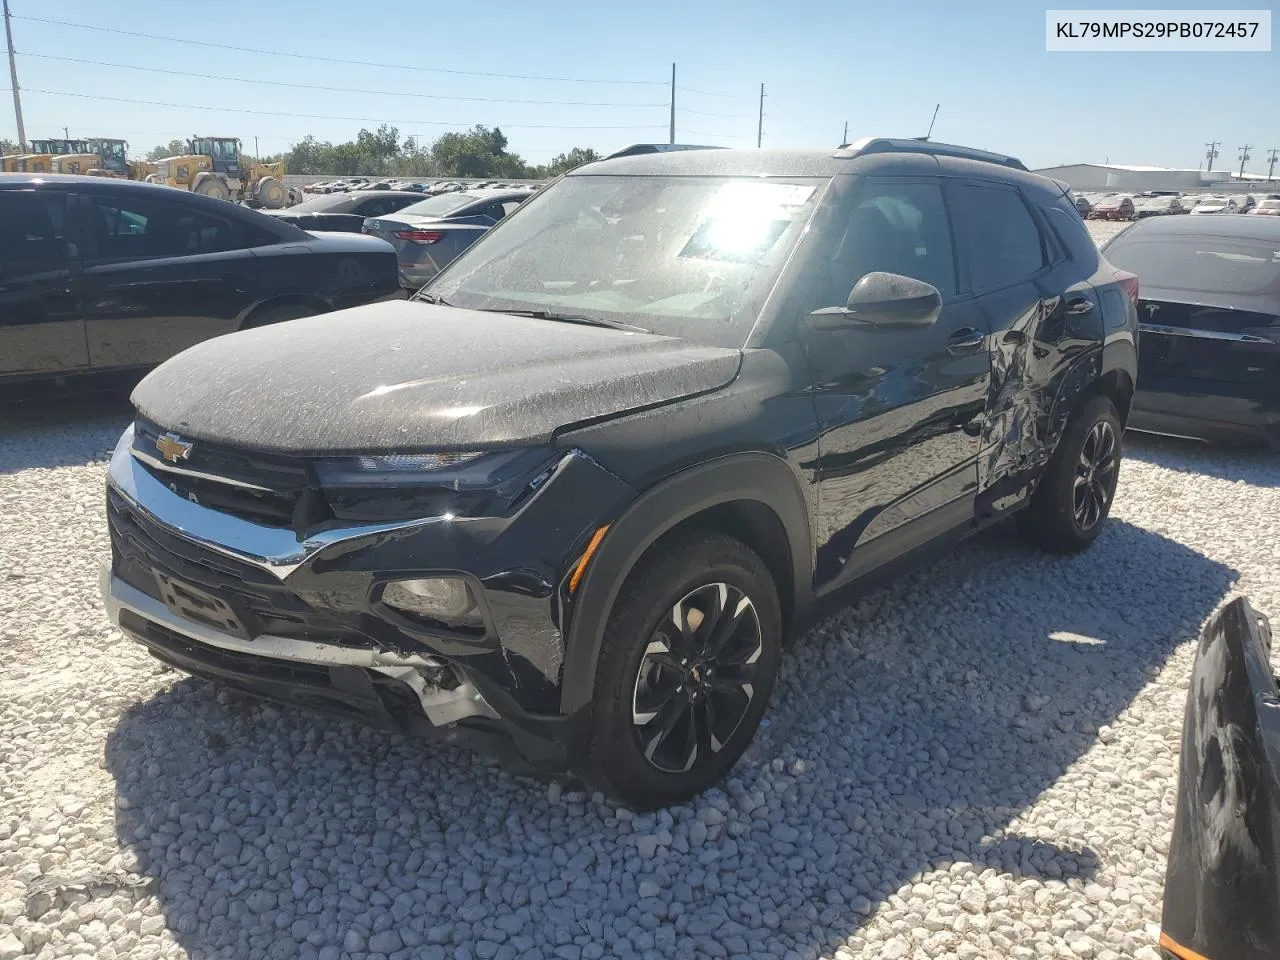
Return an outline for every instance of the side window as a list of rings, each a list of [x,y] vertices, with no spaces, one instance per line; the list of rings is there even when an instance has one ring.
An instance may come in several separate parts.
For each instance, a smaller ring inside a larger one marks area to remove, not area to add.
[[[60,192],[30,191],[2,191],[0,195],[0,273],[8,272],[20,264],[23,268],[60,265],[70,260],[72,256],[66,233],[66,195]]]
[[[89,198],[91,202],[86,215],[96,240],[97,258],[105,260],[132,259],[154,259],[230,250],[240,247],[232,221],[178,203],[158,202],[151,198],[118,198],[101,196]]]
[[[957,288],[953,248],[949,223],[940,185],[937,181],[871,181],[866,183],[855,197],[844,232],[837,244],[827,269],[828,281],[825,298],[832,305],[843,304],[857,281],[868,272],[889,272],[911,277],[932,284],[945,297],[955,294]]]
[[[201,212],[198,219],[200,232],[199,247],[199,252],[204,253],[227,251],[238,248],[234,227],[230,221],[205,213]]]
[[[87,215],[90,228],[96,240],[97,257],[104,260],[161,258],[199,253],[200,227],[197,213],[183,205],[158,202],[150,198],[90,197],[91,205]]]
[[[976,290],[1005,286],[1027,279],[1044,267],[1046,260],[1041,234],[1020,193],[1007,187],[961,183],[956,185],[953,196],[959,242],[963,245],[969,261],[972,286]]]
[[[513,199],[513,200],[504,201],[501,205],[505,215],[509,216],[513,212],[519,207],[522,202],[522,200]]]

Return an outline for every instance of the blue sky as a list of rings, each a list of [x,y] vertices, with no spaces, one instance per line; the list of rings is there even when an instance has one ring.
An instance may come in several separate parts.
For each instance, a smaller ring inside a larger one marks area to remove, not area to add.
[[[496,0],[480,4],[364,6],[320,0],[226,1],[214,5],[135,0],[122,2],[11,0],[27,135],[122,136],[136,153],[194,133],[259,138],[263,153],[278,152],[308,133],[339,142],[383,120],[426,139],[476,122],[504,127],[513,150],[538,163],[576,144],[606,150],[636,141],[666,141],[669,64],[677,62],[677,141],[754,147],[759,84],[765,86],[765,147],[835,146],[847,120],[851,139],[864,134],[922,136],[936,103],[941,102],[934,138],[1013,153],[1034,167],[1066,162],[1103,161],[1197,167],[1209,140],[1223,141],[1217,167],[1237,168],[1237,147],[1253,144],[1249,170],[1265,171],[1265,148],[1280,146],[1280,53],[1045,53],[1043,5],[992,0],[963,5],[950,2],[852,4],[831,0],[604,3],[573,0],[538,5]],[[292,53],[440,69],[630,82],[622,83],[492,78],[333,63],[138,38],[38,22],[29,16]],[[0,137],[16,137],[7,91],[0,101]],[[128,103],[123,99],[263,111],[254,113]],[[448,97],[579,102],[593,105],[474,102]],[[54,60],[50,56],[152,68],[173,73]],[[310,85],[371,90],[358,93],[306,89]],[[240,78],[246,82],[194,78],[183,73]]]

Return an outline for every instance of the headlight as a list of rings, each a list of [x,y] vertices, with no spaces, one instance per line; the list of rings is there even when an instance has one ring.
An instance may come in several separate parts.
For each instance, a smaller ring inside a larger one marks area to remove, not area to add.
[[[483,620],[478,606],[466,581],[456,577],[442,576],[391,581],[384,586],[380,600],[386,605],[412,617],[437,621],[449,627],[468,629],[483,629]]]
[[[545,461],[551,454],[547,450],[508,450],[504,451],[474,451],[352,456],[320,459],[315,462],[318,479],[323,487],[416,486],[446,487],[458,490],[491,487],[526,474],[531,465]]]

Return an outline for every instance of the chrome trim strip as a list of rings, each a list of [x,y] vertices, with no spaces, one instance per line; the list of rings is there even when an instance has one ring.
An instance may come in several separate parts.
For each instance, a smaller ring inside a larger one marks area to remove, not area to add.
[[[120,628],[120,610],[128,609],[143,618],[199,643],[225,650],[288,661],[329,666],[345,666],[372,669],[404,682],[414,690],[428,719],[436,726],[443,726],[471,716],[499,717],[471,682],[465,681],[450,691],[428,685],[417,668],[439,665],[432,657],[409,656],[367,648],[342,647],[264,634],[250,640],[244,640],[177,616],[161,602],[136,589],[111,573],[109,564],[103,562],[100,573],[100,588],[105,607],[113,624]]]
[[[173,533],[223,555],[251,564],[269,572],[282,581],[321,550],[339,543],[376,534],[424,527],[439,523],[464,522],[450,515],[332,529],[317,533],[300,542],[292,530],[261,525],[210,509],[176,494],[142,467],[132,456],[133,430],[131,425],[122,435],[113,454],[108,473],[108,484],[132,505]]]
[[[1276,342],[1263,336],[1202,329],[1170,326],[1148,323],[1139,323],[1138,329],[1142,333],[1152,333],[1165,335],[1220,341],[1265,344],[1270,344]]]
[[[188,477],[216,482],[235,487],[256,492],[269,493],[273,492],[270,488],[246,482],[223,476],[176,466],[137,449],[131,449],[132,456],[137,459],[167,473],[172,473]]]

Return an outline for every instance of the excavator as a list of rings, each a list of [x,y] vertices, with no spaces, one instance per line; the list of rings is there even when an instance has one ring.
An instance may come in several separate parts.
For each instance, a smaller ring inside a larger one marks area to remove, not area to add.
[[[154,164],[127,160],[127,142],[121,139],[107,138],[89,138],[86,152],[61,155],[54,157],[52,163],[52,171],[56,173],[98,176],[122,179],[141,180],[154,173],[156,168]]]
[[[288,204],[289,194],[283,180],[286,165],[281,161],[270,163],[256,163],[246,168],[241,161],[239,139],[230,137],[193,136],[188,142],[188,154],[158,160],[154,174],[145,178],[150,182],[159,183],[220,199],[242,201],[249,205],[279,210]]]

